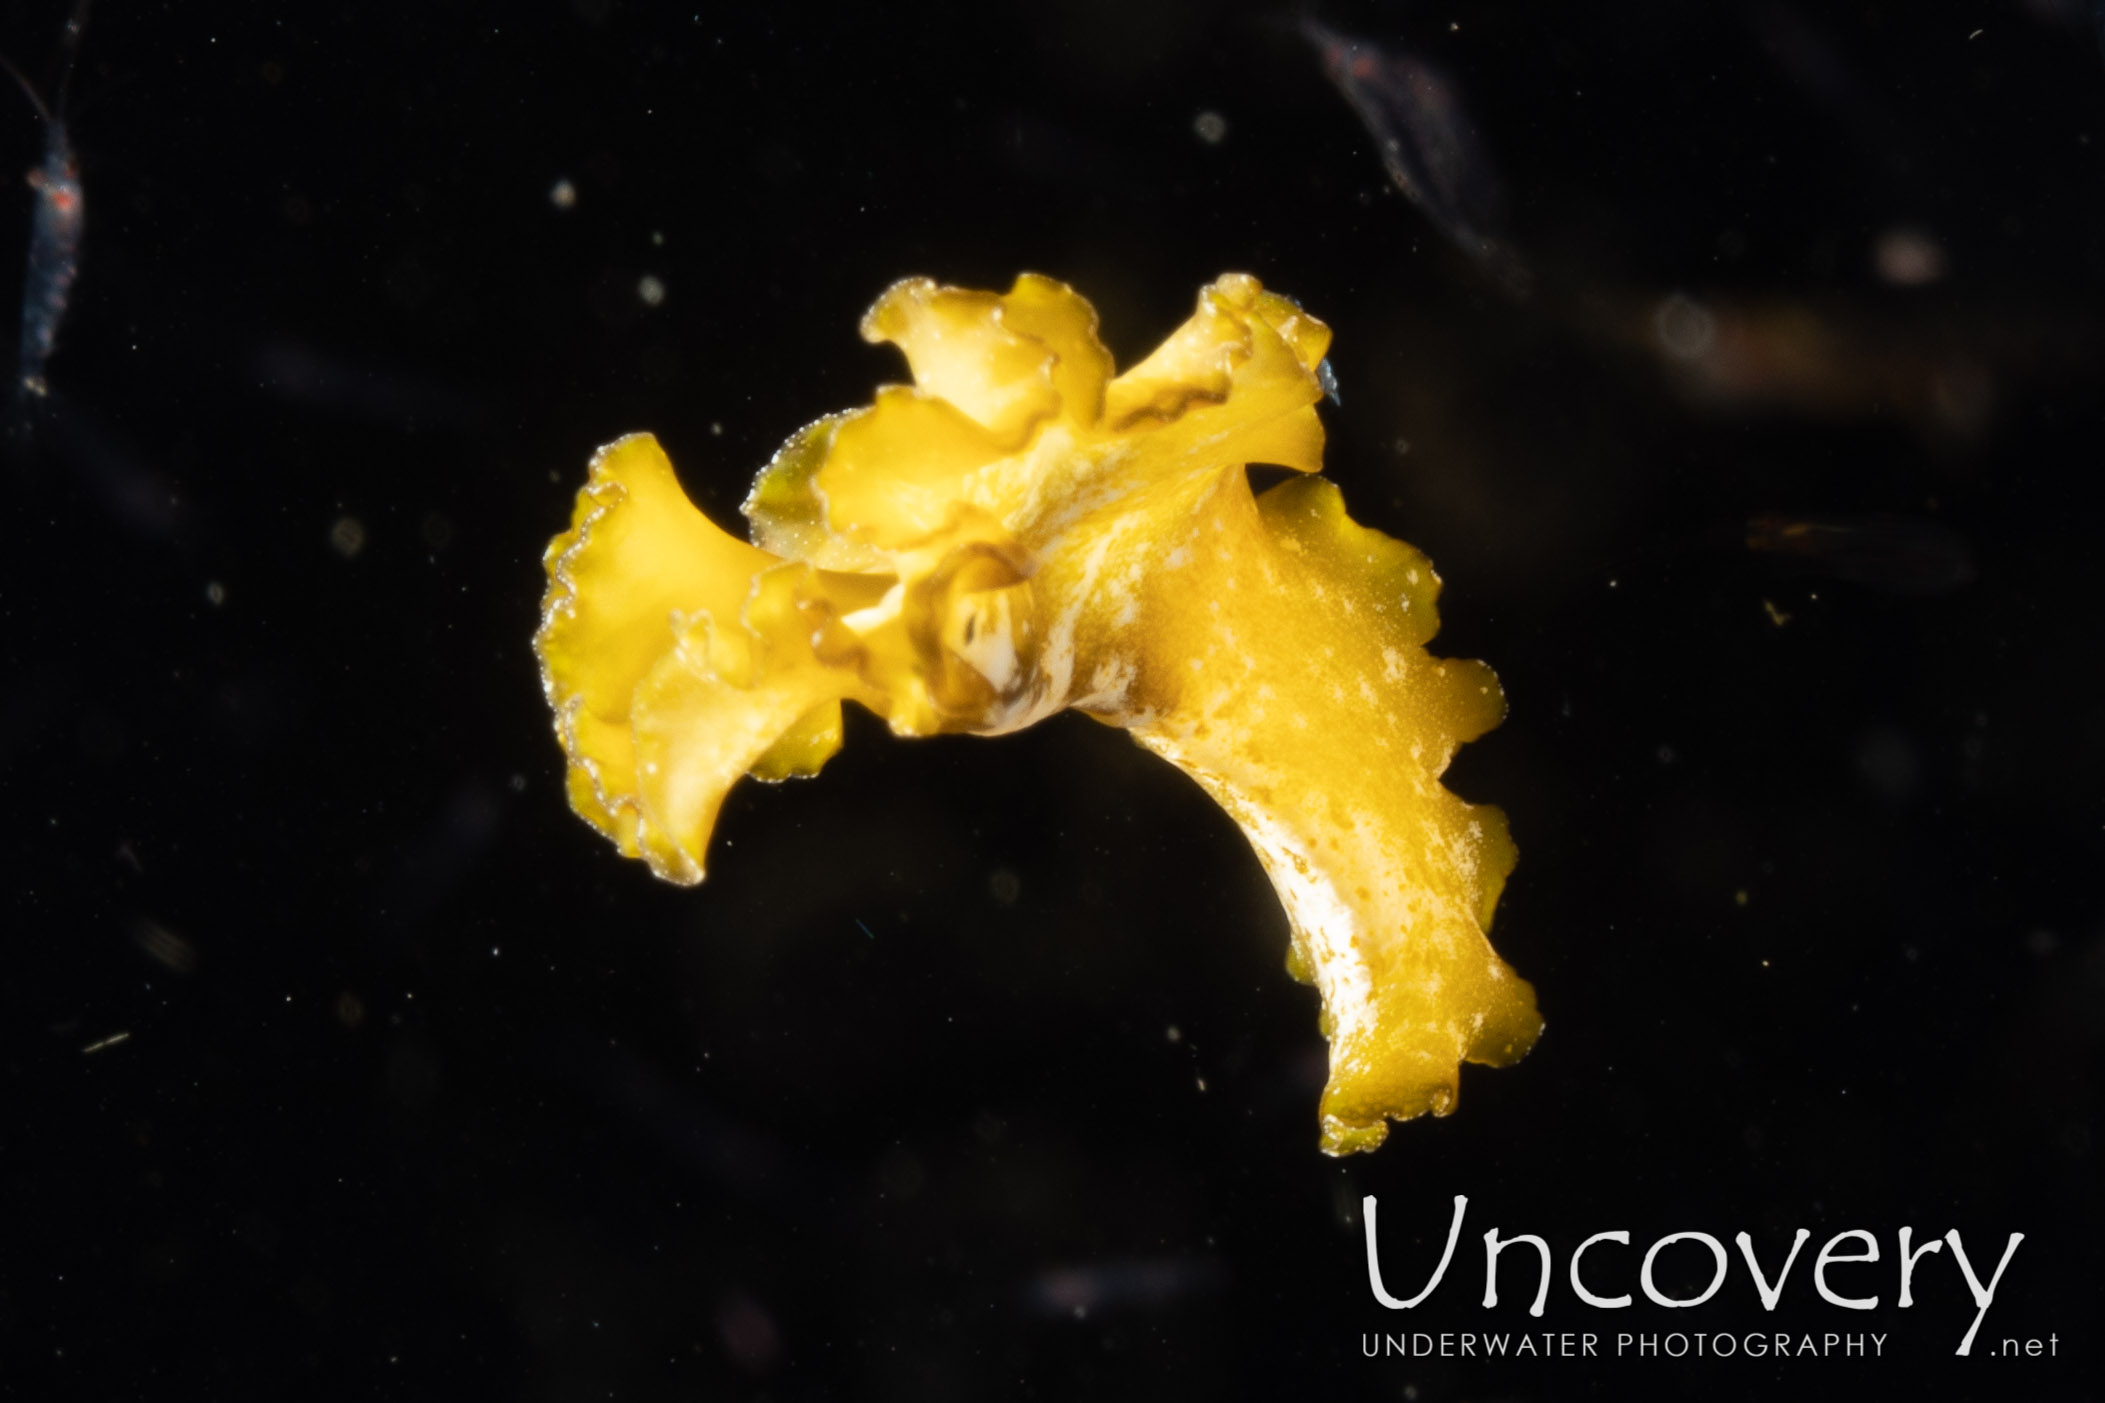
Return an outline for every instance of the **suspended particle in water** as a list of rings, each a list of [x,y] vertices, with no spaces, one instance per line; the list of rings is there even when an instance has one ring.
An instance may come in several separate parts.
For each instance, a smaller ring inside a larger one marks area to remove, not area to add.
[[[1003,906],[1014,906],[1020,897],[1020,878],[1016,872],[1006,866],[997,868],[990,874],[988,883],[990,894],[997,903]]]
[[[1904,287],[1924,286],[1941,280],[1949,269],[1944,247],[1935,237],[1922,229],[1903,225],[1887,229],[1878,237],[1873,250],[1873,263],[1878,276],[1888,284]]]
[[[1659,303],[1654,312],[1653,325],[1656,338],[1661,350],[1674,360],[1686,362],[1700,359],[1711,349],[1716,333],[1715,317],[1704,307],[1682,293],[1674,293]]]
[[[355,559],[362,551],[366,538],[366,532],[362,522],[355,517],[347,515],[337,519],[330,528],[329,538],[332,548],[345,560]]]
[[[1219,145],[1224,139],[1228,130],[1228,123],[1223,115],[1211,109],[1199,112],[1193,121],[1193,130],[1202,141],[1209,145]]]
[[[645,274],[638,282],[636,289],[638,297],[648,306],[657,307],[664,301],[666,290],[664,282],[654,275]]]
[[[739,1292],[722,1306],[717,1317],[718,1332],[726,1353],[746,1373],[756,1375],[767,1373],[773,1368],[781,1353],[780,1331],[770,1313],[751,1297]]]
[[[548,192],[548,198],[552,206],[559,211],[568,211],[577,204],[577,190],[567,177],[558,179]]]

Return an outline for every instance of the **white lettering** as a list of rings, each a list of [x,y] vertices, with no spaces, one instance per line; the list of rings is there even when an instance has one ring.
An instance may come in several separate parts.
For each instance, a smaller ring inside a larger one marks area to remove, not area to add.
[[[1946,1233],[1946,1239],[1961,1267],[1979,1310],[1973,1323],[1956,1351],[1957,1355],[1964,1356],[1969,1354],[1972,1341],[1993,1300],[1996,1287],[2004,1270],[2024,1236],[2021,1232],[2011,1234],[2005,1251],[1987,1288],[1983,1289],[1964,1251],[1959,1230],[1955,1228]]]
[[[1902,1262],[1901,1281],[1898,1305],[1902,1308],[1912,1307],[1911,1278],[1916,1262],[1924,1255],[1942,1250],[1944,1243],[1941,1239],[1933,1239],[1911,1252],[1910,1245],[1913,1230],[1911,1226],[1903,1226],[1899,1231],[1899,1246]]]
[[[1726,1278],[1729,1260],[1723,1244],[1705,1233],[1690,1231],[1671,1234],[1656,1241],[1646,1254],[1641,1269],[1641,1286],[1647,1296],[1657,1304],[1672,1308],[1688,1307],[1702,1304],[1718,1291]],[[1664,1247],[1684,1239],[1699,1240],[1709,1247],[1716,1259],[1716,1270],[1710,1286],[1694,1299],[1678,1300],[1665,1296],[1655,1286],[1653,1276],[1655,1259]]]
[[[1753,1277],[1765,1310],[1772,1311],[1776,1308],[1783,1287],[1800,1249],[1810,1237],[1809,1230],[1800,1228],[1796,1233],[1790,1250],[1773,1286],[1765,1279],[1755,1256],[1750,1235],[1744,1231],[1736,1235],[1736,1241]]]
[[[1872,1234],[1864,1230],[1848,1230],[1833,1237],[1822,1248],[1815,1265],[1815,1281],[1817,1293],[1830,1304],[1854,1310],[1868,1310],[1876,1307],[1879,1297],[1851,1298],[1840,1296],[1830,1289],[1826,1282],[1825,1273],[1830,1263],[1851,1262],[1876,1262],[1879,1256],[1878,1244]],[[1868,1250],[1860,1254],[1843,1255],[1836,1250],[1839,1245],[1852,1239],[1860,1240]]]
[[[1461,1195],[1455,1196],[1453,1218],[1443,1253],[1436,1269],[1423,1290],[1409,1300],[1399,1300],[1385,1291],[1380,1270],[1376,1226],[1376,1197],[1368,1194],[1363,1200],[1363,1207],[1369,1279],[1374,1296],[1382,1305],[1390,1309],[1408,1309],[1418,1305],[1428,1298],[1441,1282],[1452,1258],[1465,1215],[1467,1198]]]
[[[1597,1296],[1590,1292],[1580,1280],[1579,1271],[1580,1256],[1595,1243],[1605,1240],[1614,1241],[1628,1246],[1631,1235],[1625,1230],[1597,1233],[1582,1243],[1572,1256],[1569,1270],[1571,1285],[1581,1300],[1590,1305],[1600,1308],[1623,1308],[1632,1305],[1634,1299],[1627,1294],[1612,1298]]]
[[[1490,1308],[1497,1304],[1496,1274],[1498,1256],[1505,1248],[1523,1243],[1535,1245],[1542,1260],[1537,1292],[1529,1312],[1533,1316],[1542,1317],[1552,1271],[1550,1250],[1545,1240],[1538,1236],[1522,1234],[1510,1239],[1501,1239],[1495,1227],[1484,1234],[1486,1283],[1483,1307]]]

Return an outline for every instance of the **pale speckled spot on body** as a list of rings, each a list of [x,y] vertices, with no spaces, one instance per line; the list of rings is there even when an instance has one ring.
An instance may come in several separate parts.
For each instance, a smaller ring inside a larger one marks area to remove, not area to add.
[[[1374,1020],[1372,972],[1358,943],[1358,916],[1314,865],[1285,827],[1253,804],[1241,800],[1232,807],[1278,892],[1293,928],[1307,952],[1330,1024],[1334,1059],[1356,1063]]]

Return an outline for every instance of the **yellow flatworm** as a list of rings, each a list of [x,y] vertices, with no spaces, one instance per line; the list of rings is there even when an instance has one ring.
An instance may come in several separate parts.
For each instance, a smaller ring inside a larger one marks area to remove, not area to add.
[[[863,336],[903,350],[915,381],[799,431],[760,473],[744,506],[753,542],[730,536],[689,504],[656,440],[636,433],[599,451],[568,530],[551,542],[538,653],[577,812],[666,880],[700,882],[716,812],[737,780],[814,774],[840,744],[842,701],[864,705],[902,735],[1008,733],[1068,707],[1120,728],[1192,776],[1241,825],[1279,893],[1291,925],[1290,971],[1320,990],[1332,1071],[1321,1101],[1321,1148],[1335,1155],[1379,1145],[1391,1120],[1452,1109],[1461,1060],[1503,1065],[1525,1054],[1541,1029],[1532,991],[1492,950],[1484,934],[1515,854],[1500,811],[1466,804],[1438,783],[1456,747],[1498,723],[1504,700],[1488,667],[1429,655],[1439,578],[1417,549],[1354,523],[1320,468],[1324,435],[1315,410],[1329,329],[1248,275],[1227,274],[1201,292],[1194,315],[1147,359],[1115,377],[1090,304],[1062,283],[1026,273],[1005,295],[900,281],[864,317]],[[1253,497],[1245,467],[1278,464],[1302,474]]]

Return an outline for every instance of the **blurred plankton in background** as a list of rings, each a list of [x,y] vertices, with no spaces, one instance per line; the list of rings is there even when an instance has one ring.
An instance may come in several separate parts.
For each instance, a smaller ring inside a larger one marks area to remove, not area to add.
[[[1239,823],[1273,880],[1291,923],[1290,970],[1320,989],[1332,1071],[1322,1102],[1322,1148],[1336,1155],[1380,1144],[1389,1121],[1453,1108],[1460,1060],[1507,1064],[1525,1054],[1541,1029],[1531,990],[1491,949],[1484,934],[1515,853],[1498,810],[1467,805],[1437,782],[1457,746],[1498,723],[1504,700],[1488,667],[1429,656],[1439,579],[1419,551],[1349,520],[1337,488],[1318,476],[1324,437],[1316,412],[1329,329],[1247,275],[1228,274],[1202,291],[1195,314],[1148,358],[1115,378],[1091,306],[1064,284],[1026,273],[1005,295],[900,281],[864,317],[863,336],[904,350],[916,383],[879,389],[873,405],[824,418],[794,436],[760,474],[744,506],[754,543],[728,535],[688,503],[655,439],[631,434],[598,452],[569,529],[549,545],[543,621],[535,641],[578,813],[664,879],[697,883],[720,803],[738,779],[813,775],[841,743],[841,702],[855,700],[907,736],[1007,733],[1069,707],[1121,728],[1195,778]],[[1276,464],[1303,473],[1254,498],[1245,466]]]

